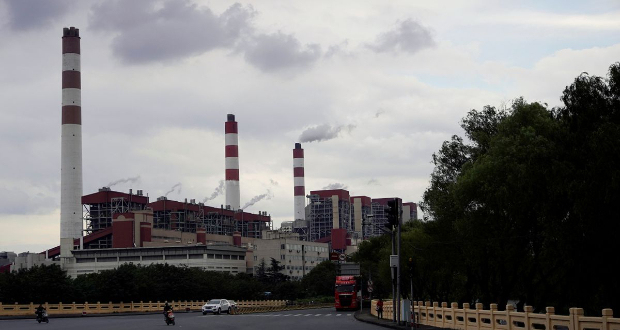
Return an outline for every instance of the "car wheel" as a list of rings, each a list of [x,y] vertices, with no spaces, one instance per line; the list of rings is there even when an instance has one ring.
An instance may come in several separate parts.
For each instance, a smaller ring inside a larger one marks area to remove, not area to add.
[[[204,315],[208,314],[207,313],[203,311],[202,314]]]
[[[219,315],[221,314],[221,310],[219,307],[217,313]]]

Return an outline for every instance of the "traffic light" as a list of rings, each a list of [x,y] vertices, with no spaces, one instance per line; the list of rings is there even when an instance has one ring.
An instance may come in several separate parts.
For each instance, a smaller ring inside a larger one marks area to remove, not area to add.
[[[398,199],[392,199],[387,202],[387,206],[385,209],[388,222],[386,223],[386,227],[391,228],[397,227],[399,223],[400,213],[400,206],[398,202]]]
[[[410,257],[408,260],[408,264],[407,262],[409,273],[412,274],[413,274],[414,267],[413,258]]]

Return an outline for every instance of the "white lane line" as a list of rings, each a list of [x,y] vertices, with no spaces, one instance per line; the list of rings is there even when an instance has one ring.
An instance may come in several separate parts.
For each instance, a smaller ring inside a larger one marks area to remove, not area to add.
[[[347,314],[347,316],[351,316],[353,314]]]
[[[317,314],[314,316],[321,316],[323,314]]]
[[[327,314],[324,316],[331,316],[331,314]]]
[[[341,316],[343,314],[338,314],[335,316]]]
[[[303,315],[306,316],[311,316],[313,314],[305,314],[307,315]]]
[[[293,315],[296,316],[301,316],[303,314],[295,314],[297,315]]]

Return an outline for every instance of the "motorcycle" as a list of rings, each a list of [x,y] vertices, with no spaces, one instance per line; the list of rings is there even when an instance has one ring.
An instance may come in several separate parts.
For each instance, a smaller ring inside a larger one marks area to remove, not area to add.
[[[46,311],[42,311],[42,312],[39,313],[39,312],[36,313],[37,315],[36,319],[38,323],[45,322],[45,323],[49,323],[48,315]]]
[[[165,315],[165,321],[167,325],[171,325],[169,324],[175,325],[175,318],[174,314],[172,310],[169,310]]]

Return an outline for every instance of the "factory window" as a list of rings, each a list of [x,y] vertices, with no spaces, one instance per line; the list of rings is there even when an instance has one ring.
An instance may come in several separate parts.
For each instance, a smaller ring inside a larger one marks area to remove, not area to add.
[[[222,269],[222,267],[218,267],[220,266],[216,267],[216,269]]]
[[[207,254],[207,259],[214,259],[214,254]]]
[[[216,254],[215,257],[215,259],[222,259],[222,255],[220,254]]]
[[[281,255],[281,260],[285,260],[285,255]]]
[[[281,249],[285,249],[285,244],[281,244]]]
[[[124,257],[119,257],[119,261],[140,261],[140,257],[138,256],[128,256]]]
[[[117,257],[99,257],[98,259],[97,257],[97,262],[117,262]]]
[[[239,256],[239,260],[245,260],[245,256]]]
[[[143,256],[142,259],[143,261],[152,260],[162,260],[163,258],[163,256],[161,255],[154,255],[152,256]]]
[[[187,259],[187,256],[185,255],[166,255],[166,260],[176,260]]]
[[[231,269],[231,267],[224,267],[224,269]]]
[[[230,260],[231,258],[231,256],[229,255],[223,255],[223,259]]]
[[[77,258],[76,261],[76,263],[82,263],[95,262],[95,258]]]
[[[190,254],[189,257],[189,259],[203,259],[203,254]]]
[[[257,261],[257,256],[254,256],[254,261]]]

